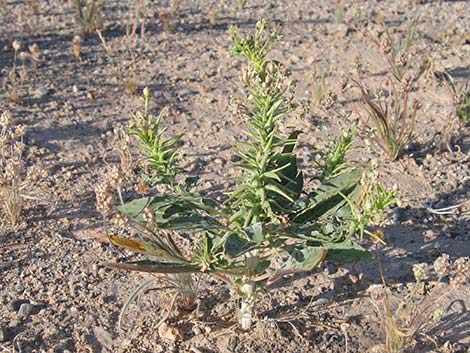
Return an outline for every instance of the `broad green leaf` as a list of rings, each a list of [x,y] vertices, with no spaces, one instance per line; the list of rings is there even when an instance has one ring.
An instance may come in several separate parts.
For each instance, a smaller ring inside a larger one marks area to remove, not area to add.
[[[369,251],[365,249],[360,245],[354,242],[349,239],[347,239],[342,242],[338,243],[331,243],[323,244],[328,248],[328,252],[326,258],[329,261],[337,263],[343,263],[359,261],[364,260],[369,260],[373,258],[373,254]]]
[[[294,222],[299,223],[324,219],[336,213],[341,208],[347,204],[347,203],[343,196],[351,197],[351,195],[357,195],[360,188],[359,182],[362,175],[362,171],[357,170],[352,172],[343,174],[333,179],[326,181],[316,190],[310,195],[306,201],[306,205],[299,211],[297,213],[293,220]]]
[[[241,255],[252,250],[258,246],[256,242],[245,239],[233,231],[225,240],[224,251],[226,255],[233,258]]]
[[[300,245],[293,245],[285,247],[289,255],[288,259],[281,268],[285,269],[299,271],[310,271],[318,265],[324,260],[327,255],[327,248],[320,246],[314,246],[316,247],[308,246],[303,247]]]

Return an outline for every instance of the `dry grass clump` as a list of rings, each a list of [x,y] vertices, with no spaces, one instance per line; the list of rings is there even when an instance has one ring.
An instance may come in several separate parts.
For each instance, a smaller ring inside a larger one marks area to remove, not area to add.
[[[391,305],[390,292],[382,275],[383,285],[374,285],[368,288],[371,301],[380,317],[385,336],[385,343],[373,348],[370,352],[385,352],[390,353],[411,351],[416,344],[418,336],[423,336],[434,341],[425,333],[432,327],[436,325],[444,313],[440,307],[440,303],[457,289],[469,282],[470,278],[470,259],[466,257],[457,258],[452,264],[449,255],[444,254],[435,260],[433,266],[435,281],[431,281],[430,266],[424,263],[413,265],[413,272],[416,282],[410,292],[396,307]],[[450,285],[445,285],[442,280],[446,277],[450,279]]]
[[[72,4],[75,10],[75,18],[77,23],[79,27],[79,34],[81,38],[86,39],[88,35],[89,35],[95,32],[99,25],[99,14],[100,6],[98,0],[72,0]]]
[[[27,168],[23,155],[25,147],[23,139],[27,128],[23,125],[13,126],[10,112],[4,111],[0,118],[0,203],[2,206],[2,214],[11,225],[17,225],[26,200],[33,199],[38,199],[39,195],[38,189],[39,183],[48,176],[45,169],[37,165]]]
[[[29,73],[27,62],[29,62],[33,70],[36,70],[37,66],[37,62],[41,61],[41,54],[37,45],[35,44],[28,46],[28,51],[21,51],[22,45],[17,39],[11,44],[14,50],[13,61],[13,65],[6,78],[3,83],[3,88],[7,94],[7,96],[13,103],[18,104],[21,102],[23,95],[23,89]],[[21,65],[17,64],[20,59]]]

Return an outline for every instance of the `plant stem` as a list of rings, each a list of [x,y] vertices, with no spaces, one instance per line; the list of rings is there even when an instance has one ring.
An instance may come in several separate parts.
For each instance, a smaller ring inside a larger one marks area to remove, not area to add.
[[[240,325],[243,330],[249,330],[252,325],[254,307],[256,288],[256,283],[250,280],[243,285],[242,288],[243,295],[241,303],[240,312]]]

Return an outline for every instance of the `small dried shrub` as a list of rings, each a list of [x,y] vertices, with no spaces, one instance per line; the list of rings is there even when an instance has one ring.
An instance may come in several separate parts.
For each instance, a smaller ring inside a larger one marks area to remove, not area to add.
[[[93,33],[98,27],[98,18],[99,4],[98,0],[73,0],[76,11],[76,20],[80,28],[79,33],[81,37],[85,39],[88,35]]]
[[[8,111],[4,111],[0,118],[0,202],[3,215],[8,220],[11,225],[17,225],[19,221],[26,200],[33,199],[37,199],[40,195],[38,184],[47,176],[47,172],[41,167],[35,164],[27,169],[23,154],[25,147],[23,140],[26,129],[24,125],[13,126],[11,115]]]
[[[79,26],[79,34],[81,38],[86,39],[88,35],[89,35],[95,32],[99,25],[99,4],[98,0],[72,0],[72,3],[75,10],[75,17],[76,21]]]
[[[311,74],[312,80],[312,95],[314,106],[318,108],[324,103],[324,99],[326,94],[326,79],[327,73],[319,67],[320,66],[315,65],[312,70]]]
[[[436,325],[444,313],[440,307],[441,302],[451,295],[455,290],[469,282],[470,276],[470,261],[468,257],[459,258],[452,263],[448,254],[442,254],[433,264],[434,273],[437,278],[434,282],[429,279],[429,266],[424,263],[413,266],[413,271],[416,282],[410,292],[397,307],[393,307],[389,298],[390,292],[382,275],[383,285],[376,285],[369,287],[371,301],[380,317],[385,336],[385,343],[377,347],[375,351],[391,353],[410,351],[414,346],[419,335],[425,335],[427,330]],[[445,277],[450,277],[450,286],[445,285],[442,282]]]
[[[35,44],[29,46],[27,51],[20,51],[22,44],[16,40],[11,44],[14,50],[13,65],[6,78],[3,83],[3,87],[6,92],[9,99],[18,105],[21,101],[23,96],[23,89],[29,73],[31,71],[25,63],[29,62],[33,71],[37,68],[37,62],[41,61],[40,52],[37,45]],[[18,65],[18,59],[21,60],[21,65]]]

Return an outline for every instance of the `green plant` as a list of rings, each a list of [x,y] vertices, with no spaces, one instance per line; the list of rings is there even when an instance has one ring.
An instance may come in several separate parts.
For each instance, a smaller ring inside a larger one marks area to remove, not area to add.
[[[280,39],[275,31],[267,31],[267,21],[259,21],[256,26],[256,33],[242,38],[235,27],[231,29],[234,45],[230,53],[244,56],[249,61],[242,74],[243,82],[251,99],[239,103],[239,115],[244,123],[246,140],[238,145],[237,153],[241,160],[238,165],[244,172],[235,189],[229,192],[224,204],[196,191],[192,177],[181,183],[174,177],[178,170],[177,138],[165,140],[160,118],[153,120],[148,113],[149,91],[145,92],[145,109],[140,120],[148,122],[136,135],[141,142],[151,167],[159,183],[169,183],[168,191],[128,202],[115,208],[129,219],[129,223],[139,236],[138,240],[109,235],[110,243],[148,255],[151,259],[121,263],[107,264],[113,268],[164,274],[181,274],[206,273],[230,284],[240,301],[239,323],[244,330],[250,329],[255,316],[255,305],[258,295],[267,290],[267,286],[285,275],[311,270],[325,260],[341,263],[370,258],[371,254],[351,239],[356,234],[360,236],[367,222],[358,223],[358,220],[372,220],[374,214],[379,213],[386,202],[372,202],[376,196],[373,186],[364,184],[363,171],[347,166],[345,158],[325,158],[323,171],[333,171],[321,179],[320,187],[305,195],[303,173],[298,169],[295,148],[300,131],[293,129],[287,137],[281,136],[280,127],[285,116],[292,111],[295,82],[282,64],[268,58],[268,52]],[[112,212],[109,188],[104,187],[97,192],[98,208],[105,217]],[[187,233],[192,233],[190,250],[183,247],[181,241]],[[344,154],[351,144],[342,142],[344,146],[338,154]],[[365,207],[365,199],[371,204]]]
[[[75,15],[76,21],[79,26],[79,35],[84,39],[90,34],[96,31],[98,23],[97,22],[99,6],[98,5],[98,0],[73,0],[73,5],[76,11]]]
[[[416,115],[421,106],[420,102],[416,99],[410,104],[410,94],[412,87],[412,78],[409,76],[405,76],[401,84],[400,90],[398,90],[394,82],[390,79],[388,81],[388,92],[379,89],[372,95],[360,79],[351,81],[360,90],[362,106],[368,115],[364,120],[369,129],[368,133],[370,138],[386,153],[390,160],[395,160],[403,149],[412,139],[416,122]],[[372,124],[371,128],[368,125],[370,120]]]
[[[397,306],[393,306],[390,298],[391,294],[384,279],[382,266],[379,262],[383,285],[374,285],[369,288],[371,301],[380,317],[385,336],[385,343],[376,347],[374,351],[393,353],[409,351],[415,344],[416,338],[420,335],[425,335],[427,330],[438,323],[444,312],[439,308],[440,303],[452,294],[455,290],[469,281],[470,261],[468,257],[459,258],[452,264],[448,255],[444,254],[435,260],[433,267],[437,279],[434,283],[428,279],[429,275],[428,265],[424,263],[412,266],[416,282],[409,293]],[[447,275],[451,277],[450,287],[441,282]]]
[[[353,133],[349,131],[344,131],[339,138],[333,140],[325,151],[321,149],[315,149],[319,158],[313,160],[321,176],[321,180],[328,180],[333,179],[346,172],[353,170],[354,168],[348,164],[348,157],[347,155],[352,146],[354,137]]]
[[[8,111],[4,111],[0,118],[0,202],[3,215],[7,218],[10,224],[17,225],[19,221],[26,200],[38,199],[39,193],[38,185],[47,175],[46,171],[41,167],[34,165],[26,169],[26,165],[23,154],[25,147],[23,140],[26,129],[24,125],[13,126],[11,116]]]
[[[148,112],[150,93],[149,89],[145,87],[144,91],[145,105],[143,114],[138,112],[132,116],[130,128],[130,134],[136,137],[141,144],[141,148],[144,150],[145,154],[144,160],[146,164],[146,170],[149,170],[152,175],[148,175],[147,178],[151,184],[159,183],[168,184],[175,184],[175,176],[181,169],[176,165],[175,160],[179,153],[174,149],[181,139],[181,135],[165,140],[164,135],[167,129],[159,127],[164,113],[160,113],[156,118]]]
[[[237,3],[240,10],[244,9],[244,8],[246,4],[246,0],[235,0]]]
[[[326,88],[326,73],[322,69],[315,65],[312,70],[311,76],[312,78],[312,94],[313,102],[316,107],[320,107],[324,100]]]
[[[455,108],[455,113],[459,120],[461,126],[465,126],[470,123],[470,81],[459,85],[455,84],[453,80],[448,81],[453,93],[453,101]]]
[[[343,22],[346,11],[346,7],[342,1],[340,0],[336,0],[334,6],[334,14],[335,22],[338,23],[338,24]]]

